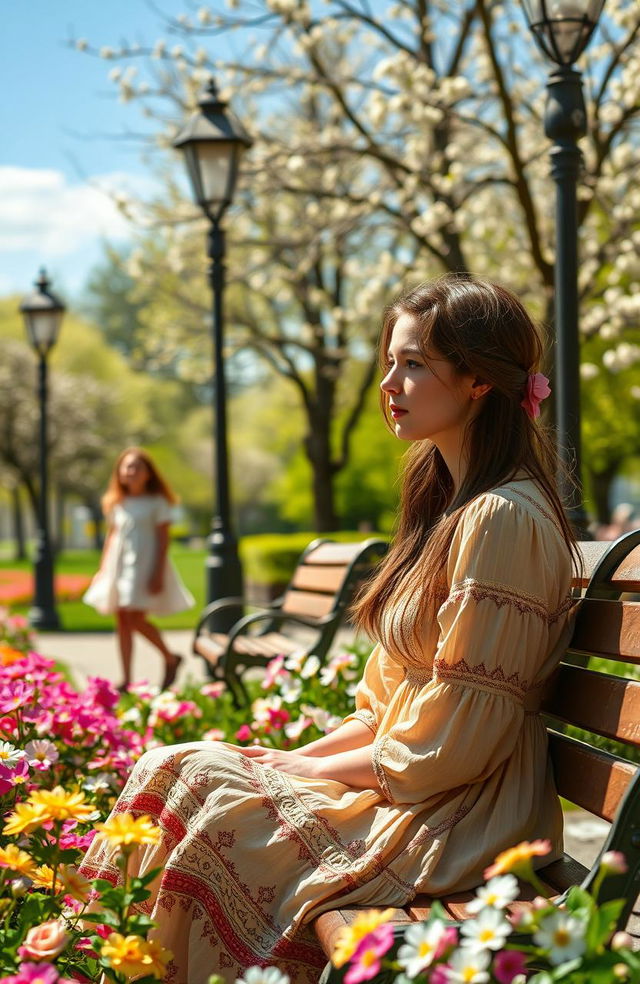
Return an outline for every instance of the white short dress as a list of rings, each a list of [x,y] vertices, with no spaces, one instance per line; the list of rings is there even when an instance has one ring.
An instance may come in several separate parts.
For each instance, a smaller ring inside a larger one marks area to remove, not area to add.
[[[113,614],[117,609],[126,608],[162,615],[175,613],[193,607],[196,601],[183,583],[167,556],[165,562],[163,590],[155,594],[150,593],[148,585],[157,563],[157,527],[172,520],[172,507],[164,495],[127,496],[114,507],[108,518],[113,532],[100,571],[95,575],[82,600],[102,614]]]

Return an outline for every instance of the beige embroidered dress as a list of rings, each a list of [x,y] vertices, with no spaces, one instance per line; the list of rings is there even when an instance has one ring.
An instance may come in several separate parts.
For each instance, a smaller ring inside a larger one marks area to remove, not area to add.
[[[386,621],[385,637],[371,655],[357,694],[355,716],[372,729],[374,768],[383,792],[353,789],[339,782],[293,777],[254,763],[225,743],[204,742],[153,749],[138,761],[115,809],[150,814],[164,829],[161,844],[137,849],[129,868],[140,873],[161,865],[148,909],[158,924],[157,936],[175,953],[166,979],[174,984],[204,984],[213,972],[232,982],[249,966],[276,964],[296,982],[316,982],[324,959],[308,925],[319,913],[342,904],[401,907],[418,892],[442,893],[480,884],[483,870],[498,852],[526,838],[549,837],[558,856],[562,846],[562,819],[548,762],[545,729],[537,712],[540,685],[554,668],[568,623],[571,559],[545,498],[533,482],[524,479],[478,497],[467,508],[455,534],[448,567],[449,593],[433,625],[425,625],[420,648],[399,648],[397,624],[411,617],[411,599],[399,603]],[[82,866],[85,875],[118,879],[111,849],[97,837]]]

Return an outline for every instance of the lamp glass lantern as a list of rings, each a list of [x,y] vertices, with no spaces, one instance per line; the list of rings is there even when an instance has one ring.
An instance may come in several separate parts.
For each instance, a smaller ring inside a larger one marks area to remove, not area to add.
[[[23,315],[28,338],[32,346],[41,357],[45,357],[57,341],[65,308],[64,304],[49,289],[50,283],[43,268],[35,285],[37,289],[25,298],[20,306],[20,310]]]
[[[242,155],[251,145],[252,141],[240,123],[227,108],[227,104],[220,99],[215,82],[211,79],[202,93],[198,103],[198,109],[187,122],[174,141],[174,147],[183,151],[194,199],[212,221],[219,221],[224,211],[232,201]]]
[[[604,4],[604,0],[523,0],[524,9],[531,30],[539,46],[546,55],[561,66],[571,66],[585,49],[596,26]]]

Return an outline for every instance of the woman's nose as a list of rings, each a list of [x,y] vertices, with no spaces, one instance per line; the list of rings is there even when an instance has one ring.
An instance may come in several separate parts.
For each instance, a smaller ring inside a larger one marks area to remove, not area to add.
[[[386,393],[398,393],[400,388],[398,381],[395,375],[395,368],[392,368],[381,381],[380,386],[381,390]]]

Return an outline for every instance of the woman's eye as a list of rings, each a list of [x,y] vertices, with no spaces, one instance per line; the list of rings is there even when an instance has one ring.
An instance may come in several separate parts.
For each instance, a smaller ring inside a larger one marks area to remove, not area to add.
[[[408,359],[406,363],[408,369],[409,368],[419,368],[422,364],[412,359]]]

